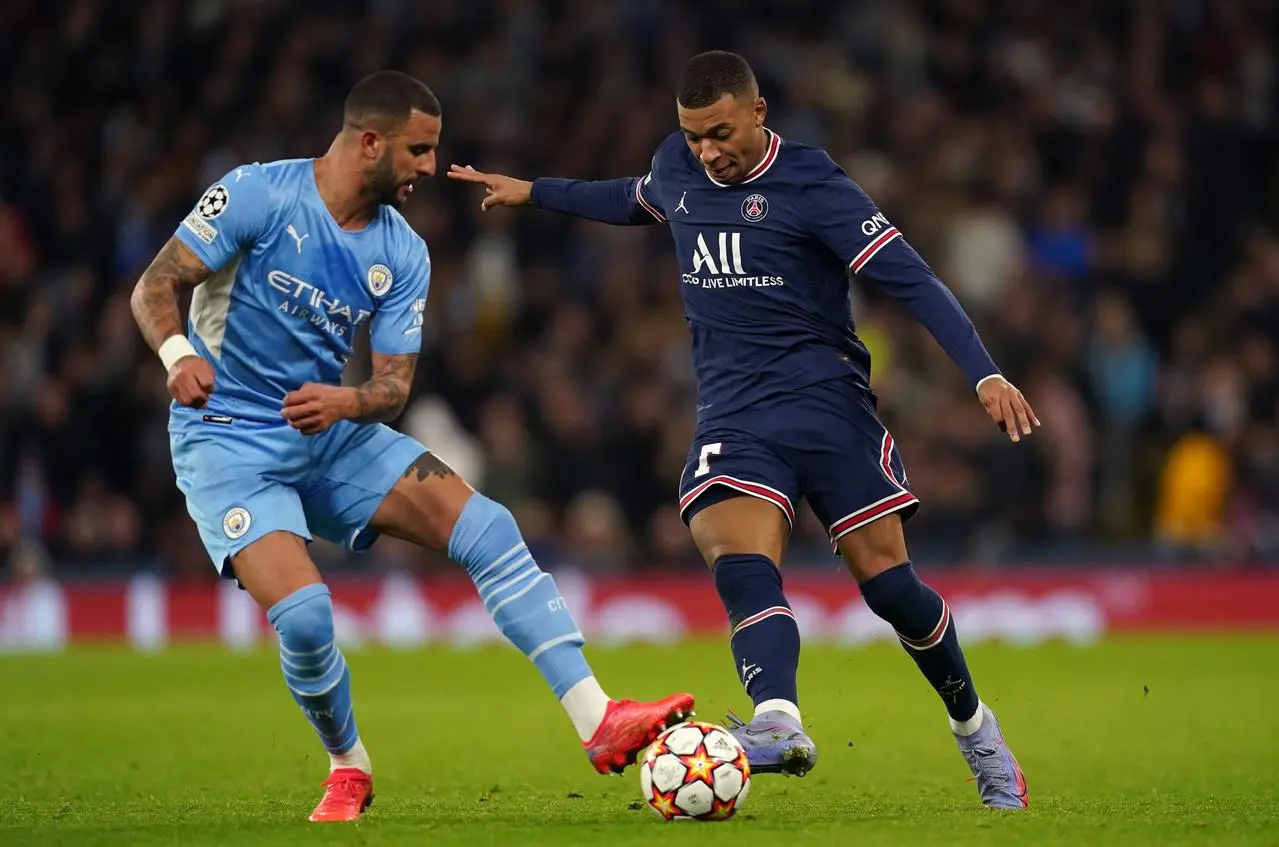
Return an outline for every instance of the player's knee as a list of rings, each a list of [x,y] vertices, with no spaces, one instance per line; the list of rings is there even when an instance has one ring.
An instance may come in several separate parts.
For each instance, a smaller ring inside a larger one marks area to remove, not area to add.
[[[788,526],[775,508],[754,498],[740,497],[711,505],[698,512],[691,520],[690,527],[694,542],[708,566],[713,569],[716,562],[728,556],[751,555],[762,556],[775,563],[781,561],[786,541]]]
[[[730,539],[716,542],[701,548],[701,552],[708,567],[714,570],[721,559],[739,557],[758,557],[767,559],[771,562],[776,562],[780,557],[764,551],[773,545],[758,542],[752,539]]]
[[[455,561],[466,566],[473,578],[480,577],[492,564],[502,564],[502,557],[509,554],[524,542],[512,512],[503,505],[479,493],[471,496],[446,538],[448,554]]]
[[[268,611],[267,617],[279,635],[281,646],[290,653],[313,656],[334,643],[334,619],[332,601],[328,587],[322,584],[312,584],[302,588],[280,601]]]
[[[889,515],[840,538],[837,545],[844,561],[858,582],[866,582],[879,574],[908,560],[908,556],[900,519],[895,515]]]

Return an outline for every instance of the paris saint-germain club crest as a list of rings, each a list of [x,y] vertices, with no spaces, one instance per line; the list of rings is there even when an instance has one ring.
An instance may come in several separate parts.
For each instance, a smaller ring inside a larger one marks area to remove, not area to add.
[[[741,209],[742,216],[748,221],[755,222],[764,218],[768,211],[768,202],[762,194],[756,193],[750,195],[744,200]]]

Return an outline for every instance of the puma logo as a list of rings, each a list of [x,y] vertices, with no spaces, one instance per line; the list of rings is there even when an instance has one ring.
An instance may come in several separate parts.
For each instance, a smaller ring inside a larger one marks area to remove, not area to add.
[[[286,231],[296,242],[298,255],[302,252],[302,242],[309,237],[309,233],[300,236],[294,226],[291,224],[287,226]]]

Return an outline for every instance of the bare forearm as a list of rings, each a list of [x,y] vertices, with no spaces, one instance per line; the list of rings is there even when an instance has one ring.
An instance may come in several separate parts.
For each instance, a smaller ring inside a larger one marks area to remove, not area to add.
[[[387,375],[380,377],[375,377],[355,387],[355,408],[351,419],[357,422],[388,422],[398,417],[406,405],[409,389],[400,379]]]
[[[417,358],[416,354],[375,356],[374,372],[371,378],[354,389],[354,408],[349,418],[358,422],[387,422],[395,419],[403,412],[408,400]]]
[[[158,350],[161,344],[171,336],[184,334],[184,327],[179,307],[177,293],[179,288],[196,286],[209,276],[210,272],[195,254],[175,239],[171,239],[142,274],[132,293],[131,306],[134,317],[144,338],[153,350]]]
[[[181,334],[183,330],[176,293],[172,281],[164,279],[148,279],[145,275],[135,287],[131,297],[131,304],[133,315],[145,340],[153,350],[158,350],[165,340],[174,335]]]

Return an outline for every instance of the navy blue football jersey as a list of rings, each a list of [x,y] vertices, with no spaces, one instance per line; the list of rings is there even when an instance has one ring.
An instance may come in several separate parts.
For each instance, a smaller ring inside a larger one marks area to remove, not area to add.
[[[668,223],[675,243],[699,389],[699,418],[719,417],[825,380],[848,376],[870,388],[870,355],[856,334],[849,293],[850,274],[861,274],[880,283],[913,311],[974,384],[997,370],[957,301],[864,191],[822,150],[786,140],[766,129],[767,145],[763,159],[738,184],[721,184],[711,177],[677,131],[664,140],[653,157],[651,171],[644,177],[594,182],[540,178],[534,182],[533,203],[539,207],[618,224]]]

